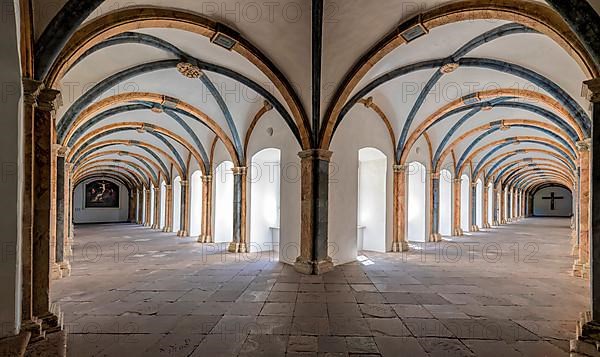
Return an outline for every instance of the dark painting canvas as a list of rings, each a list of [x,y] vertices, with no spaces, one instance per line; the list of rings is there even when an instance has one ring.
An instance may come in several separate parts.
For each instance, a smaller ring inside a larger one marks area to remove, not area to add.
[[[97,180],[86,184],[85,199],[85,204],[86,208],[119,208],[119,186],[112,182],[104,180]]]

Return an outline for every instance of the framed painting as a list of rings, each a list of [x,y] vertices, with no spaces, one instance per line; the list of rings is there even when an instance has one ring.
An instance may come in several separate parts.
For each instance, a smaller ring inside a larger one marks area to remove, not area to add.
[[[96,180],[85,184],[85,208],[119,208],[119,186],[111,181],[103,180]]]

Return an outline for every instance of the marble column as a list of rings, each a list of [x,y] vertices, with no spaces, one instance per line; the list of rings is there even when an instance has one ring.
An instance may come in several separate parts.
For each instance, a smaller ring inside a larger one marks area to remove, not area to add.
[[[33,273],[32,302],[34,315],[41,319],[43,329],[49,332],[57,331],[62,328],[59,316],[51,306],[50,299],[50,287],[51,267],[55,263],[52,259],[55,255],[52,251],[51,237],[52,217],[51,213],[53,192],[52,191],[52,178],[56,170],[53,166],[53,144],[55,140],[54,132],[56,111],[61,104],[60,92],[52,89],[42,89],[38,95],[33,126],[33,190],[33,252],[32,259]]]
[[[502,185],[501,183],[498,183],[499,191],[499,213],[500,225],[506,224],[507,222],[507,216],[506,218],[507,212],[507,201],[506,203],[507,197],[506,190]]]
[[[406,210],[407,197],[406,192],[407,186],[407,179],[406,181],[407,171],[405,165],[394,165],[394,181],[393,194],[394,204],[393,206],[394,212],[393,237],[392,252],[401,252],[408,251],[409,248],[406,235],[407,230],[406,221]]]
[[[136,188],[136,198],[137,214],[137,218],[136,222],[141,225],[144,223],[143,220],[143,209],[144,211],[143,199],[144,191],[139,188]]]
[[[136,223],[136,214],[137,206],[136,193],[134,189],[129,189],[128,194],[129,201],[128,208],[128,222],[131,223]]]
[[[505,187],[506,197],[506,223],[508,223],[512,222],[512,188],[508,187],[506,189]]]
[[[150,227],[151,225],[151,193],[150,188],[145,188],[144,186],[145,207],[145,213],[144,226],[146,227]]]
[[[461,186],[462,178],[455,178],[453,181],[453,236],[460,236],[464,235],[461,225]]]
[[[22,221],[21,225],[22,231],[21,255],[22,275],[22,291],[21,295],[22,305],[21,315],[22,325],[22,329],[26,331],[32,331],[32,337],[38,337],[42,335],[41,322],[33,315],[33,297],[32,293],[33,277],[33,238],[34,198],[35,194],[33,189],[34,185],[33,163],[34,143],[34,115],[37,104],[37,98],[40,92],[43,88],[43,83],[30,79],[23,79],[23,134],[22,138],[23,152],[23,160],[22,164],[23,168],[22,201]]]
[[[597,143],[591,147],[592,152],[590,158],[589,151],[589,140],[577,146],[581,151],[588,152],[587,158],[593,160],[591,165],[580,157],[582,175],[580,193],[580,198],[582,202],[580,215],[588,214],[586,221],[581,217],[580,241],[589,240],[590,284],[590,311],[582,314],[582,318],[577,325],[576,340],[572,340],[570,344],[572,355],[584,355],[586,351],[590,351],[589,355],[596,355],[600,341],[600,195],[592,193],[600,191],[600,169],[600,145],[596,144],[600,142],[600,77],[584,82],[583,93],[592,104],[592,132],[591,143]],[[583,212],[590,207],[584,204],[585,200],[591,201],[591,215]],[[589,179],[590,175],[585,172],[591,168],[591,182]],[[591,222],[591,227],[584,227],[583,224]],[[581,275],[586,275],[584,267]]]
[[[234,185],[233,212],[233,237],[228,249],[231,252],[235,252],[246,253],[248,247],[246,233],[246,201],[247,195],[246,191],[247,183],[247,167],[233,167]]]
[[[205,243],[212,243],[212,176],[208,175],[206,176],[202,176],[202,208],[201,229],[201,233],[198,239],[198,242]]]
[[[499,226],[500,224],[500,214],[499,212],[500,206],[499,202],[500,192],[498,185],[493,185],[492,206],[492,215],[493,220],[492,225],[495,226]]]
[[[185,237],[189,236],[189,202],[190,198],[189,191],[189,182],[186,180],[181,180],[180,184],[181,186],[181,197],[180,220],[180,229],[176,235],[180,237]]]
[[[473,232],[478,232],[479,228],[477,224],[477,183],[475,182],[471,182],[470,201],[471,202],[470,207],[470,231]]]
[[[591,184],[590,180],[591,170],[590,152],[592,148],[592,143],[590,138],[577,143],[577,147],[579,154],[579,166],[580,170],[579,197],[580,206],[579,219],[579,233],[578,258],[573,267],[573,274],[574,276],[587,278],[589,273],[590,245],[590,226],[591,220],[590,213],[591,205],[590,190]]]
[[[68,227],[67,224],[68,214],[67,207],[68,209],[69,171],[66,161],[66,156],[68,152],[68,148],[64,147],[57,148],[56,175],[56,231],[55,260],[58,270],[57,276],[62,278],[70,275],[70,264],[65,258],[65,248],[67,244]]]
[[[173,228],[173,192],[172,185],[168,184],[170,185],[165,185],[165,224],[161,231],[165,232],[171,232]]]
[[[482,183],[483,188],[482,199],[482,212],[481,210],[482,218],[482,228],[486,229],[491,228],[489,221],[489,186],[488,186],[484,183]]]
[[[430,242],[442,242],[442,237],[439,231],[440,195],[440,173],[433,173],[433,171],[430,175],[430,209],[430,223],[431,231],[429,239]]]
[[[333,261],[328,255],[328,202],[329,180],[329,168],[332,152],[324,150],[314,149],[300,152],[301,166],[301,212],[300,255],[296,260],[294,267],[299,273],[320,275],[333,270]]]
[[[161,204],[161,190],[160,186],[153,188],[154,192],[154,222],[151,228],[154,229],[160,229]]]

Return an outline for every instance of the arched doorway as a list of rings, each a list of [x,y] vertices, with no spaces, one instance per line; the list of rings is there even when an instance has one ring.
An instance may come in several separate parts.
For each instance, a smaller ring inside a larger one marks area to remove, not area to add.
[[[483,193],[484,195],[483,188],[483,184],[480,178],[476,183],[476,197],[475,202],[476,200],[476,223],[475,223],[479,228],[483,228]]]
[[[190,209],[190,232],[189,232],[191,236],[198,236],[201,232],[202,210],[202,173],[198,170],[193,173],[191,178]]]
[[[407,235],[409,241],[423,242],[427,242],[426,231],[426,169],[424,165],[419,162],[412,162],[409,164],[408,175],[408,197],[406,210],[407,212]]]
[[[470,178],[466,175],[461,175],[461,195],[460,206],[461,204],[460,211],[461,215],[460,219],[461,227],[463,231],[470,231],[469,220],[469,216],[471,213],[470,208],[471,206],[469,201],[471,191]]]
[[[172,228],[173,232],[177,232],[180,230],[181,208],[181,179],[178,175],[173,182],[173,226]]]
[[[250,178],[251,190],[250,199],[250,252],[273,251],[278,253],[274,256],[279,256],[280,209],[280,161],[281,153],[279,149],[269,148],[256,153],[251,159]]]
[[[440,186],[439,195],[440,195],[439,200],[440,204],[439,209],[439,234],[446,236],[450,236],[452,233],[452,175],[449,170],[441,170],[439,182]]]
[[[386,195],[387,161],[386,155],[379,150],[374,148],[364,148],[359,150],[358,180],[357,241],[357,251],[365,250],[382,252],[386,252]]]
[[[231,242],[233,235],[233,195],[234,183],[232,170],[234,166],[232,162],[228,161],[224,161],[216,167],[214,178],[215,188],[214,204],[215,208],[214,243],[220,243]]]
[[[166,221],[166,185],[165,181],[161,181],[160,194],[160,217],[159,228],[161,229],[165,227]]]

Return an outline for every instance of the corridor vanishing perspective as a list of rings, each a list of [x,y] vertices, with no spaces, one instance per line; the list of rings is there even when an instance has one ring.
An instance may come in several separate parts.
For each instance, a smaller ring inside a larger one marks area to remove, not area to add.
[[[0,294],[0,356],[80,356],[315,355],[600,356],[600,217],[598,124],[600,116],[600,3],[596,0],[377,0],[282,0],[277,2],[157,0],[3,0],[0,151],[3,204],[0,270],[4,290]]]

